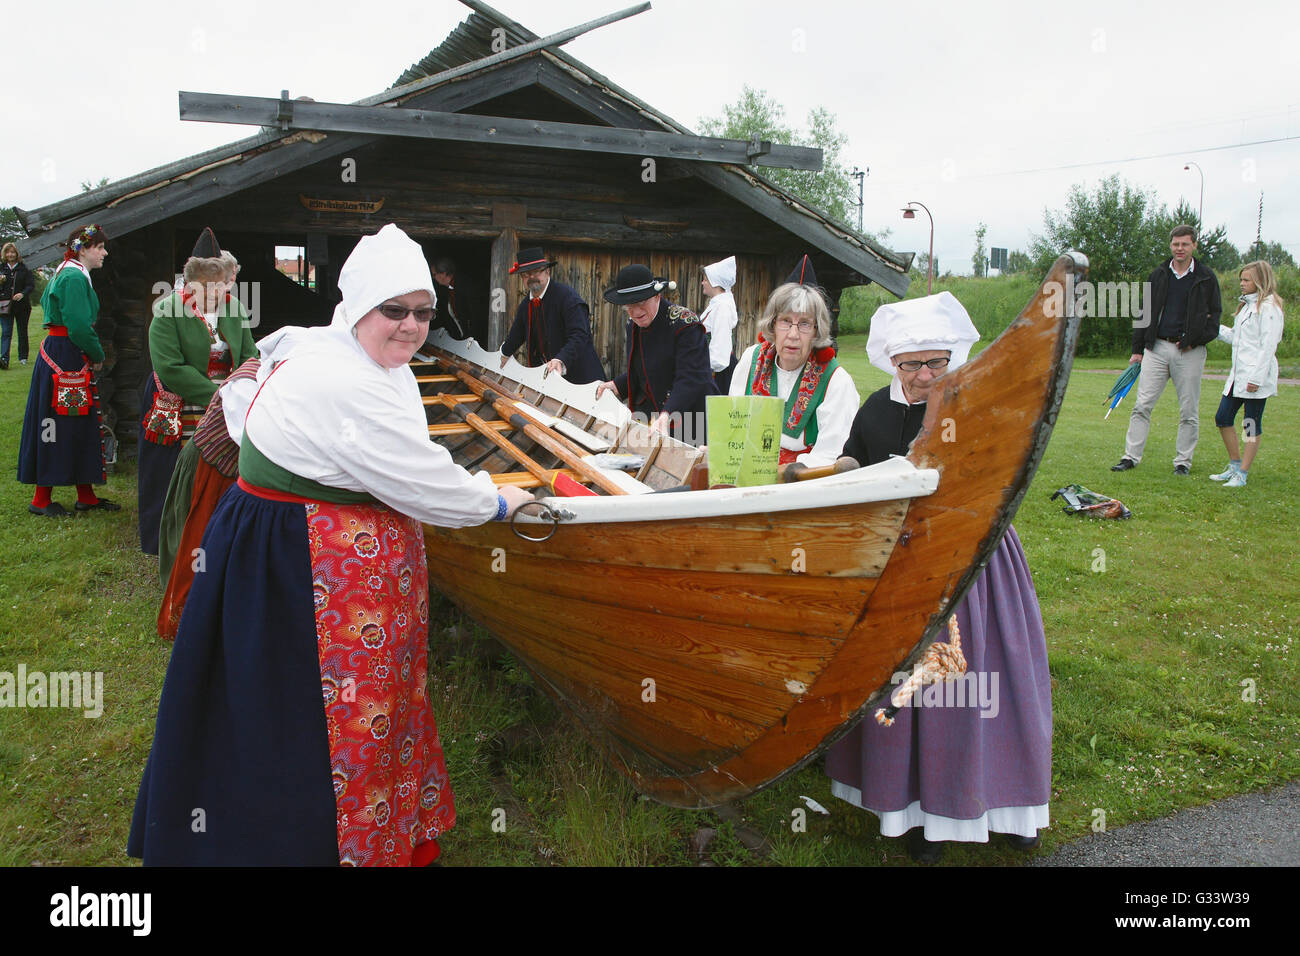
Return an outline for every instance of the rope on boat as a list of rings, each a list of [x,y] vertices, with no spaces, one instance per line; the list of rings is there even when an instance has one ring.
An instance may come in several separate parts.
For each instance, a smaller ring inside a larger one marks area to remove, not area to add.
[[[967,665],[961,649],[959,628],[955,613],[948,619],[949,643],[932,643],[909,678],[895,690],[890,699],[890,706],[876,709],[875,718],[878,724],[888,727],[894,725],[896,714],[909,703],[915,694],[923,685],[938,682],[965,673]]]
[[[539,501],[531,501],[520,506],[511,517],[510,526],[515,535],[524,540],[535,542],[543,542],[548,540],[555,534],[561,517],[556,512],[543,502]],[[541,537],[530,536],[521,532],[516,524],[517,519],[524,509],[534,507],[539,509],[537,516],[542,520],[551,522],[551,526],[547,533]]]

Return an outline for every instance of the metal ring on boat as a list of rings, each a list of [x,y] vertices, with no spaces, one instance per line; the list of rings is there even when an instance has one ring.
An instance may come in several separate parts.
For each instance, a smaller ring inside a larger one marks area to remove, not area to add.
[[[534,542],[543,542],[549,540],[555,533],[558,527],[559,517],[551,508],[541,501],[531,501],[520,506],[511,517],[510,522],[512,531],[521,539]],[[516,519],[525,508],[537,506],[540,510],[537,517],[552,522],[550,529],[544,537],[535,537],[522,533],[516,525]]]

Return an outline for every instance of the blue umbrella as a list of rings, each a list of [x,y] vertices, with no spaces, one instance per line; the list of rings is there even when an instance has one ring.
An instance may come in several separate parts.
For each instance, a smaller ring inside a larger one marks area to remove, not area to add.
[[[1103,403],[1110,403],[1105,418],[1108,419],[1110,414],[1127,394],[1139,376],[1141,363],[1133,361],[1119,377],[1113,385]]]

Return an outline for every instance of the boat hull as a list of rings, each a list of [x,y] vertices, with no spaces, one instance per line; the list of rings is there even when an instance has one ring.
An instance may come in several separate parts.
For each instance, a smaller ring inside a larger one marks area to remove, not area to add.
[[[1064,392],[1078,330],[1068,278],[1082,274],[1087,262],[1063,256],[1019,318],[980,357],[943,378],[928,406],[926,424],[900,468],[936,477],[922,494],[817,507],[819,486],[837,502],[856,478],[840,476],[805,483],[809,506],[648,520],[599,520],[629,499],[547,499],[560,516],[554,523],[522,522],[516,530],[546,540],[526,540],[505,523],[462,529],[425,528],[431,582],[508,647],[643,793],[672,806],[705,808],[743,798],[806,763],[874,707],[896,672],[908,666],[941,631],[951,609],[974,581],[1007,527],[1044,450]],[[713,491],[647,496],[634,500],[646,515],[667,508],[688,514],[688,497],[706,505]]]

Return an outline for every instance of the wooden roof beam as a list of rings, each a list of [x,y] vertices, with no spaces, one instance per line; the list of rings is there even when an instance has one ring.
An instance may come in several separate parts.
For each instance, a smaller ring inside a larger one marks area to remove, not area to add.
[[[558,46],[600,27],[642,13],[652,8],[648,1],[573,27],[444,71],[437,74],[396,87],[359,101],[357,105],[372,105],[407,96],[432,86],[443,83],[461,76],[500,64],[548,47]]]
[[[699,136],[661,131],[599,126],[410,109],[363,106],[295,100],[288,111],[284,99],[180,91],[179,98],[180,119],[309,130],[437,139],[589,151],[712,163],[767,166],[818,171],[823,167],[823,153],[821,149]]]

